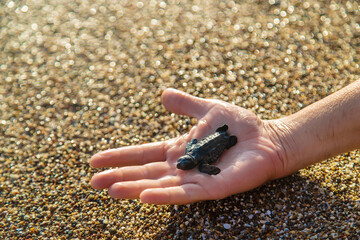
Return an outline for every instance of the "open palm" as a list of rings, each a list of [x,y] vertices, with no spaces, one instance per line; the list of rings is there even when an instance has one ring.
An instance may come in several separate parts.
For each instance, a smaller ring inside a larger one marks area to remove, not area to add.
[[[283,167],[279,152],[279,145],[274,143],[271,128],[267,122],[261,120],[252,112],[237,106],[221,101],[198,98],[173,89],[168,89],[163,92],[162,102],[168,110],[177,114],[187,115],[198,119],[198,124],[192,128],[189,133],[173,139],[161,142],[126,147],[104,151],[93,156],[90,161],[92,167],[117,167],[119,168],[103,171],[93,176],[91,183],[95,189],[109,189],[109,195],[114,198],[131,199],[139,198],[143,202],[158,204],[184,204],[204,200],[212,200],[224,198],[233,194],[250,190],[276,177],[278,171]],[[208,135],[224,124],[229,126],[228,134],[237,136],[238,143],[230,149],[225,151],[215,165],[222,170],[218,175],[210,175],[199,172],[197,168],[186,171],[175,168],[178,158],[184,155],[186,145],[191,139],[195,138],[199,140]]]

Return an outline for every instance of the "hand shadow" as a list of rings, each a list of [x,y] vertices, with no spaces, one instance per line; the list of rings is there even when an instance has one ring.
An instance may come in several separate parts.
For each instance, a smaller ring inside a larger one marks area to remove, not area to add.
[[[251,191],[234,195],[222,200],[199,202],[191,205],[173,206],[167,227],[164,231],[158,233],[156,239],[161,239],[165,237],[171,237],[171,239],[229,239],[233,238],[242,239],[248,238],[253,239],[257,237],[269,237],[304,238],[311,236],[322,237],[326,236],[335,238],[342,236],[351,237],[358,236],[360,227],[359,214],[355,212],[360,210],[360,201],[344,200],[339,197],[330,189],[322,187],[320,181],[314,181],[297,173],[288,177],[270,182],[258,188]],[[349,215],[352,211],[357,218],[353,218]]]

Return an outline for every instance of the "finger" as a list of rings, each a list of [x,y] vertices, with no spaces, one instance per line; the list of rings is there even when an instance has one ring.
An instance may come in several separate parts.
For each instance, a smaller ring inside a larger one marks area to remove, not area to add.
[[[117,169],[113,169],[104,171],[96,174],[92,177],[91,182],[91,186],[96,189],[102,189],[110,187],[114,183],[126,181],[134,181],[142,179],[157,179],[162,177],[170,173],[171,168],[167,162],[155,162],[157,163],[152,163],[141,166],[134,166],[124,167]]]
[[[203,117],[214,104],[212,100],[205,99],[196,97],[174,89],[166,89],[162,95],[162,102],[166,109],[174,113],[178,114],[185,115],[199,119]]]
[[[155,180],[148,180],[150,179],[134,181],[117,183],[114,184],[109,187],[109,195],[114,198],[121,199],[136,199],[140,197],[141,192],[145,190],[145,189],[154,188],[162,188],[174,186],[179,185],[180,181],[179,177],[173,176],[169,176],[171,177],[167,177]]]
[[[202,200],[210,200],[209,195],[202,186],[192,183],[188,183],[183,185],[164,188],[157,188],[147,189],[143,191],[140,195],[140,200],[145,203],[160,204],[176,204],[180,205],[182,204],[186,204]]]
[[[165,155],[166,149],[166,141],[162,141],[164,142],[149,143],[141,145],[124,147],[116,149],[112,149],[100,152],[94,155],[90,160],[90,165],[95,168],[104,167],[118,167],[132,165],[141,165],[152,162],[157,161],[165,161],[166,157]]]

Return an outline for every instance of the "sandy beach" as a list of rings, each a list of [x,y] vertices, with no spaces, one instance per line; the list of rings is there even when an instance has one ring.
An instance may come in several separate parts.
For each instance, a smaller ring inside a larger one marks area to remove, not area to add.
[[[251,110],[263,119],[276,119],[296,112],[360,78],[360,4],[356,1],[275,0],[241,1],[170,0],[128,1],[62,0],[56,1],[29,0],[25,1],[5,1],[0,8],[0,239],[357,239],[360,233],[360,150],[345,153],[300,171],[288,177],[271,182],[253,190],[216,201],[208,201],[182,206],[144,204],[137,200],[121,200],[109,198],[106,191],[94,190],[90,185],[91,176],[104,169],[93,169],[88,165],[91,155],[106,149],[159,141],[179,136],[189,131],[196,123],[195,119],[170,113],[161,104],[161,95],[165,88],[175,88],[199,97],[220,99]]]

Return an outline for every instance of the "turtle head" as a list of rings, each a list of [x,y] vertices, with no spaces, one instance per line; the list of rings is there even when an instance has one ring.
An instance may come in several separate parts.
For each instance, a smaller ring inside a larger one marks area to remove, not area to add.
[[[178,169],[187,170],[194,168],[196,165],[196,164],[192,157],[188,155],[185,155],[183,156],[178,159],[177,166]]]

